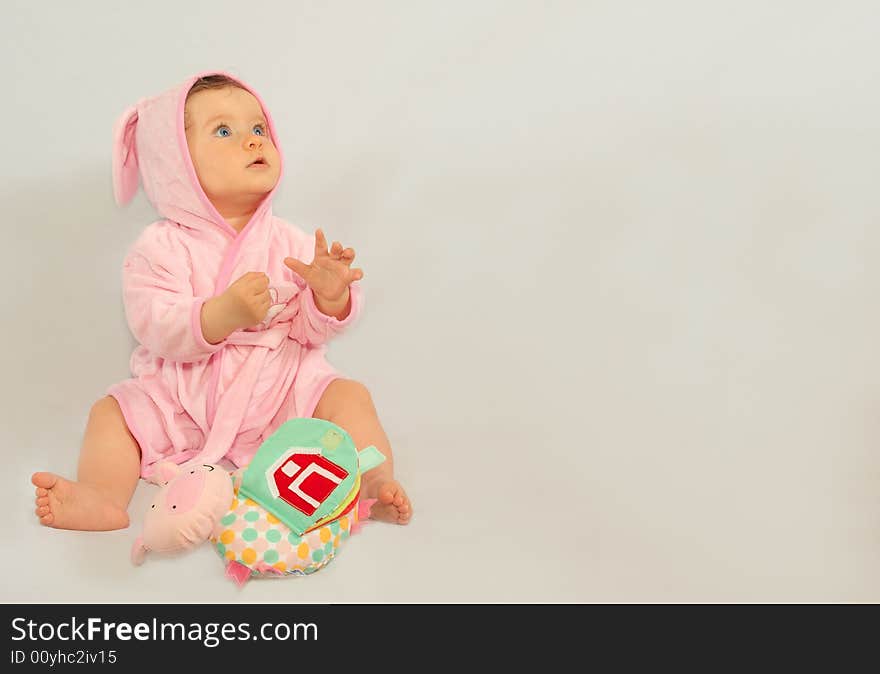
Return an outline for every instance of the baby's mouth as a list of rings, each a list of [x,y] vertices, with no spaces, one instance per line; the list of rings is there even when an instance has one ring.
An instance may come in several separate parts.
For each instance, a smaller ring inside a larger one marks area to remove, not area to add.
[[[258,158],[258,159],[252,162],[248,165],[248,167],[257,166],[266,166],[268,165],[264,158]]]

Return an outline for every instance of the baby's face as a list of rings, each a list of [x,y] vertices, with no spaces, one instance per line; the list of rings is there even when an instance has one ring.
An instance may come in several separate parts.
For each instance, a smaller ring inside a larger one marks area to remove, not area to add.
[[[259,103],[253,95],[242,89],[227,86],[227,88],[199,91],[190,97],[185,106],[186,136],[193,165],[203,190],[219,210],[256,204],[267,193],[273,189],[280,175],[280,158],[277,150],[269,137],[268,126]],[[263,163],[253,164],[261,156]]]

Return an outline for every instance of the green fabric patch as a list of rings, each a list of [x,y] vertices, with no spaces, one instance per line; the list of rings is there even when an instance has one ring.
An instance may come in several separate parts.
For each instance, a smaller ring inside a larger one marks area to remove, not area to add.
[[[378,466],[384,462],[386,458],[375,446],[371,445],[358,452],[359,469],[362,474]]]
[[[240,490],[241,495],[254,501],[281,520],[293,532],[300,535],[321,519],[331,514],[350,493],[356,481],[359,456],[353,441],[346,431],[333,423],[320,419],[294,418],[282,424],[277,431],[264,441],[244,473]],[[274,477],[287,460],[293,448],[319,449],[321,456],[347,472],[347,476],[338,484],[310,516],[273,494],[273,489],[277,489]]]

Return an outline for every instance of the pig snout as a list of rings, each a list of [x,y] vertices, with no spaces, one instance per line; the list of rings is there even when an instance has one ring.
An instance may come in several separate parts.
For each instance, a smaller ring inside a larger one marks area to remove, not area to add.
[[[174,480],[170,486],[164,500],[164,509],[169,514],[180,514],[190,511],[199,501],[205,487],[207,473],[202,470],[192,470]]]

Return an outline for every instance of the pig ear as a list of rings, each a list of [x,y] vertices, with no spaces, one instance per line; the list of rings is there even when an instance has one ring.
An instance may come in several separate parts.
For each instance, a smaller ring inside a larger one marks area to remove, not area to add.
[[[153,465],[149,473],[144,476],[144,479],[154,484],[163,485],[173,479],[180,471],[180,467],[172,461],[161,461]]]
[[[161,483],[167,482],[171,480],[180,472],[180,468],[176,463],[169,461],[162,461],[157,464],[154,475],[158,478]]]
[[[126,204],[132,199],[138,188],[139,173],[137,153],[135,140],[138,117],[137,107],[133,106],[122,113],[114,125],[113,134],[113,147],[112,166],[114,194],[117,204],[121,206]]]
[[[143,563],[147,550],[144,545],[143,538],[139,536],[134,543],[131,550],[131,560],[133,564],[138,566]]]

